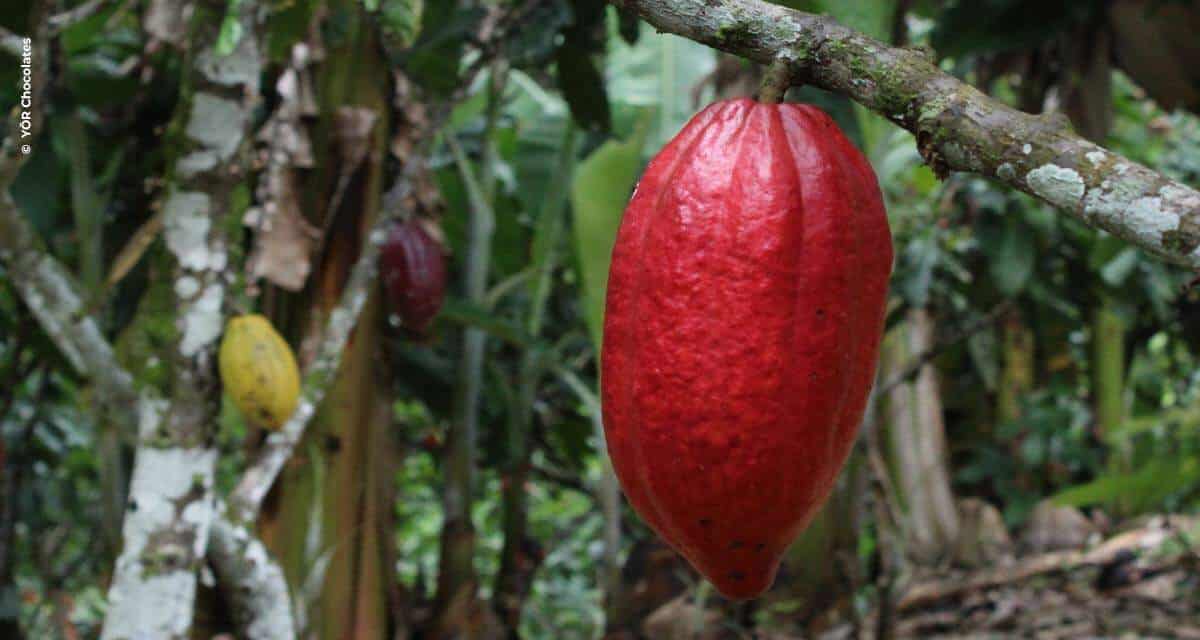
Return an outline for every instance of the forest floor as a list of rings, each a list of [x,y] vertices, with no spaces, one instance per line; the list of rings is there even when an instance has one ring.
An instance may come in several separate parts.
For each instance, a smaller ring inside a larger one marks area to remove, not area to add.
[[[1097,509],[1089,517],[1076,508],[1041,502],[1019,531],[1009,532],[998,510],[979,500],[960,500],[961,527],[956,542],[939,550],[940,566],[924,566],[905,558],[891,571],[877,570],[863,581],[845,577],[848,588],[842,593],[798,595],[782,569],[773,594],[763,601],[737,603],[703,595],[696,580],[686,584],[674,578],[690,570],[674,552],[653,541],[631,557],[627,567],[638,577],[626,586],[632,600],[621,608],[633,625],[611,627],[604,640],[854,640],[1035,638],[1041,640],[1132,638],[1200,640],[1200,516],[1151,515],[1113,523]]]
[[[1160,516],[1141,518],[1083,549],[1058,550],[1012,558],[993,566],[972,571],[959,569],[925,570],[901,589],[887,616],[889,631],[879,635],[879,612],[856,624],[844,623],[820,635],[823,640],[884,637],[899,638],[1165,638],[1200,639],[1200,519]]]

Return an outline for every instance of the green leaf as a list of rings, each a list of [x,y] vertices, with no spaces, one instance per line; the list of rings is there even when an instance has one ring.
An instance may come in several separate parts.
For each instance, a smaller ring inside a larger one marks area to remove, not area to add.
[[[990,392],[995,391],[999,378],[999,366],[996,356],[996,334],[994,328],[989,327],[972,334],[967,340],[967,350],[971,360],[984,383],[985,388]]]
[[[527,329],[533,335],[540,333],[547,299],[552,288],[552,277],[558,260],[557,253],[563,237],[567,184],[574,170],[578,153],[576,128],[569,123],[564,132],[558,160],[538,214],[533,235],[530,260],[530,271],[534,274],[529,286],[532,301]]]
[[[440,314],[441,318],[462,326],[480,329],[490,336],[518,347],[527,348],[536,341],[516,325],[499,316],[490,310],[463,300],[452,299],[446,301]]]
[[[595,63],[589,50],[571,41],[566,41],[556,52],[557,82],[568,105],[573,118],[584,130],[596,130],[607,132],[611,130],[611,114],[603,76]]]
[[[473,36],[485,14],[482,9],[474,8],[458,10],[453,2],[434,2],[425,6],[422,12],[419,35],[413,47],[400,58],[405,68],[422,86],[439,95],[446,96],[459,85],[460,62],[464,43]]]
[[[1089,267],[1094,271],[1099,271],[1107,264],[1128,247],[1128,243],[1114,236],[1101,232],[1093,235],[1089,238],[1090,244],[1088,248],[1087,261]]]
[[[267,54],[271,62],[284,63],[290,61],[293,45],[303,41],[309,36],[309,30],[312,23],[316,5],[320,0],[297,0],[290,2],[277,4],[273,7],[266,25]]]
[[[583,304],[590,333],[597,348],[601,345],[606,286],[612,251],[622,214],[634,186],[641,160],[641,152],[648,127],[649,113],[643,115],[633,135],[626,141],[608,140],[578,165],[571,188],[570,196],[573,211],[577,255],[582,277]]]
[[[1119,253],[1100,269],[1100,276],[1106,283],[1114,287],[1121,286],[1137,268],[1139,253],[1135,247],[1127,247]]]
[[[420,32],[422,15],[424,11],[424,0],[383,0],[381,8],[381,19],[384,35],[390,46],[401,49],[412,46]],[[365,0],[377,4],[380,0]]]
[[[611,131],[611,110],[605,86],[605,78],[596,61],[606,49],[605,27],[606,5],[602,0],[572,0],[574,17],[571,25],[563,30],[563,38],[555,53],[557,83],[574,119],[582,129],[607,133]]]
[[[935,237],[930,232],[912,238],[903,250],[902,263],[907,267],[898,273],[894,287],[912,307],[925,307],[928,303],[933,280],[934,270],[940,261],[940,251]]]
[[[1060,505],[1083,506],[1120,500],[1129,502],[1134,509],[1154,508],[1176,492],[1194,488],[1200,481],[1200,460],[1193,457],[1179,456],[1156,459],[1131,473],[1123,474],[1107,474],[1092,482],[1063,491],[1052,497],[1055,503]]]
[[[235,50],[243,34],[243,28],[239,18],[241,0],[230,0],[226,13],[221,24],[215,49],[217,56],[228,56]]]
[[[932,37],[932,45],[941,55],[955,57],[966,54],[1015,50],[1037,45],[1059,35],[1067,28],[1085,21],[1102,9],[1105,3],[1101,0],[1087,0],[1072,2],[1048,2],[1044,0],[957,0],[947,4],[939,16]]]
[[[980,225],[980,240],[983,251],[989,260],[989,272],[999,291],[1006,297],[1014,296],[1024,290],[1033,272],[1035,261],[1035,249],[1031,230],[1014,217],[1005,216],[998,225]]]
[[[523,20],[520,29],[512,35],[507,51],[514,66],[524,68],[531,68],[545,65],[554,54],[560,33],[572,23],[573,13],[568,3],[562,0],[538,3]]]

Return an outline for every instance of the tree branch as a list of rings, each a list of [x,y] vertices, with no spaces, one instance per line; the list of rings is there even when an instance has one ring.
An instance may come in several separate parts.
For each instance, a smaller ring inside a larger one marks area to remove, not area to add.
[[[13,57],[20,58],[23,54],[23,47],[24,37],[0,26],[0,51],[7,53]]]
[[[59,34],[66,29],[95,15],[104,7],[108,0],[90,0],[81,5],[46,18],[44,31],[51,36]],[[0,51],[7,53],[14,57],[20,58],[23,54],[25,36],[0,27]]]
[[[295,623],[286,578],[279,564],[272,559],[268,550],[247,525],[233,522],[222,512],[213,522],[208,543],[208,552],[218,585],[230,606],[240,637],[246,640],[275,640],[295,637]]]
[[[817,87],[845,95],[913,133],[923,158],[940,176],[956,170],[985,175],[1041,199],[1093,227],[1106,230],[1176,264],[1200,269],[1200,192],[1079,137],[1059,120],[1026,114],[1005,105],[940,70],[925,50],[891,47],[845,27],[830,18],[792,10],[757,0],[608,0],[611,4],[635,13],[657,28],[766,65],[780,56],[792,58],[796,76]]]
[[[49,17],[48,21],[52,32],[58,33],[95,15],[104,7],[108,0],[90,0],[73,8],[54,15]]]
[[[96,395],[123,425],[136,425],[136,396],[131,375],[116,365],[115,353],[94,318],[85,314],[86,303],[78,293],[78,286],[65,267],[49,255],[37,233],[17,207],[6,185],[0,188],[0,263],[4,264],[13,285],[42,328],[78,374],[90,378],[99,391]]]
[[[919,609],[947,599],[1027,580],[1050,573],[1066,572],[1089,566],[1102,566],[1164,550],[1163,546],[1178,540],[1178,532],[1193,530],[1197,522],[1182,515],[1152,519],[1146,526],[1117,534],[1087,551],[1071,550],[1050,552],[1028,557],[1013,565],[989,568],[964,576],[919,582],[908,587],[897,605],[900,611]]]

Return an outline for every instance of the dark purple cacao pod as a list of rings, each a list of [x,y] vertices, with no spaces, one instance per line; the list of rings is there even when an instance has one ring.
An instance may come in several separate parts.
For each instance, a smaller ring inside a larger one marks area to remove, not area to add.
[[[405,327],[416,332],[425,332],[440,309],[444,300],[446,281],[446,269],[442,245],[427,231],[420,220],[411,219],[390,225],[381,251],[379,263],[382,281],[385,287],[391,311],[398,315]]]

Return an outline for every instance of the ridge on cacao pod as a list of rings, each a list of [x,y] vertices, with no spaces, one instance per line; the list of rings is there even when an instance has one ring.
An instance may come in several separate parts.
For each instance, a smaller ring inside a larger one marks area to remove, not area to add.
[[[651,161],[625,211],[614,248],[606,303],[601,380],[605,434],[614,468],[627,499],[642,519],[728,598],[755,598],[770,587],[784,552],[825,502],[852,446],[875,373],[893,251],[881,193],[870,165],[825,112],[806,104],[762,104],[746,98],[714,103],[695,116]]]
[[[288,344],[265,317],[256,313],[233,317],[228,321],[218,354],[219,373],[224,388],[247,421],[260,427],[272,430],[278,430],[294,412],[298,403],[300,389],[299,370],[293,353]]]
[[[446,270],[442,246],[424,227],[422,222],[414,218],[402,222],[398,221],[389,225],[379,258],[380,274],[392,312],[397,314],[405,327],[417,333],[425,333],[440,309],[445,296]]]

